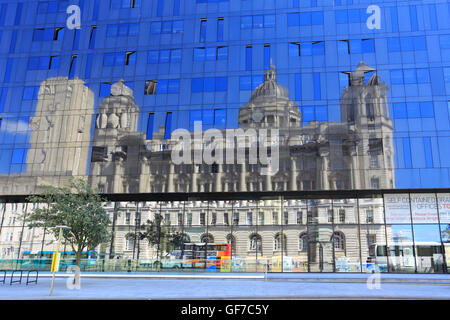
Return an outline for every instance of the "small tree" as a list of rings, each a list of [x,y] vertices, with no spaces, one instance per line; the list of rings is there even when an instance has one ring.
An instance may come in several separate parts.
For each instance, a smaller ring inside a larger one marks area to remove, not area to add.
[[[160,260],[160,254],[163,253],[167,254],[172,251],[178,248],[181,248],[182,243],[184,238],[182,233],[175,230],[175,228],[171,227],[169,222],[164,220],[161,214],[156,214],[154,220],[147,220],[145,225],[142,226],[144,232],[138,232],[137,236],[141,240],[146,238],[151,247],[157,247],[157,259]],[[128,236],[134,238],[135,238],[134,233],[129,233]]]
[[[64,244],[70,245],[76,257],[76,262],[75,283],[79,284],[79,269],[83,251],[88,252],[95,249],[98,245],[109,240],[109,236],[108,227],[111,223],[108,215],[106,211],[103,207],[104,202],[100,195],[87,184],[84,180],[76,179],[71,181],[67,187],[47,187],[42,194],[28,197],[28,201],[35,203],[46,204],[35,209],[25,219],[30,229],[36,227],[49,229],[58,238],[59,230],[56,226],[64,225],[71,228],[63,233],[62,240]]]

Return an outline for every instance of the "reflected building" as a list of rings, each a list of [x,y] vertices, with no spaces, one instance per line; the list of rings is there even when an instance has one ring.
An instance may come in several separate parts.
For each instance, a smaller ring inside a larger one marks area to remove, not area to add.
[[[263,129],[277,130],[279,145],[268,152],[277,153],[279,163],[276,172],[261,174],[261,163],[252,164],[250,157],[255,143],[247,139],[244,147],[238,151],[236,142],[227,140],[230,129],[223,129],[219,139],[214,140],[218,152],[235,154],[242,152],[245,156],[244,163],[238,163],[234,157],[231,164],[223,159],[211,164],[184,163],[176,164],[172,160],[172,149],[177,146],[178,141],[167,136],[162,128],[148,140],[145,134],[136,130],[139,109],[134,102],[132,91],[121,82],[113,84],[110,97],[105,98],[99,108],[93,142],[90,176],[91,185],[106,193],[216,192],[292,191],[311,190],[387,189],[394,188],[393,151],[393,126],[388,113],[386,96],[388,89],[375,72],[366,83],[364,74],[375,71],[362,61],[351,75],[350,85],[344,89],[341,99],[341,122],[311,122],[304,125],[299,107],[289,98],[289,90],[277,83],[276,70],[273,64],[265,73],[264,82],[253,91],[249,102],[239,109],[238,121],[241,137],[246,138],[246,134]],[[191,151],[190,159],[194,159],[196,154],[205,152],[212,140],[197,138],[196,133],[191,133],[190,143]]]

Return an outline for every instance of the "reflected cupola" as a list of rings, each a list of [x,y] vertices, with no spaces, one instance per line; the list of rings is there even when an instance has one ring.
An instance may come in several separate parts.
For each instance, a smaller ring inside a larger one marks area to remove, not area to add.
[[[289,90],[285,87],[277,83],[277,72],[275,67],[271,61],[270,69],[265,71],[264,82],[254,90],[248,103],[241,107],[239,113],[239,118],[238,122],[241,127],[261,127],[280,128],[299,127],[301,123],[301,113],[298,107],[289,97]]]

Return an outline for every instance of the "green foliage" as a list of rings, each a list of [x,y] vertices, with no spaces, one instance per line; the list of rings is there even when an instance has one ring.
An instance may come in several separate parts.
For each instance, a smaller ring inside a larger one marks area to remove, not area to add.
[[[164,220],[161,214],[156,214],[155,219],[151,221],[147,220],[146,224],[142,226],[144,230],[143,232],[139,232],[135,236],[141,239],[139,240],[146,239],[151,246],[157,248],[157,252],[159,257],[160,252],[167,254],[176,249],[180,249],[183,241],[183,233],[177,231],[172,227],[170,226],[170,222]],[[126,235],[131,238],[135,237],[134,232]]]
[[[54,233],[56,239],[58,237],[59,229],[54,227],[63,225],[72,228],[69,230],[64,230],[61,242],[70,245],[77,256],[77,261],[81,256],[81,252],[92,250],[100,244],[109,240],[110,235],[108,231],[108,227],[111,223],[108,215],[103,206],[104,201],[95,190],[91,189],[87,182],[78,178],[77,180],[72,180],[68,186],[59,188],[51,187],[47,187],[42,194],[28,197],[28,201],[41,204],[32,213],[24,218],[27,223],[29,228],[45,228]]]

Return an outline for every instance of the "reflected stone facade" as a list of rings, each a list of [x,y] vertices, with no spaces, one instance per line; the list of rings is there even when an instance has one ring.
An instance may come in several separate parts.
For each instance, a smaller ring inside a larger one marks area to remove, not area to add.
[[[253,149],[249,140],[241,152],[245,153],[245,163],[218,161],[210,165],[193,163],[174,164],[172,160],[172,150],[179,142],[175,139],[167,138],[163,128],[153,134],[152,140],[146,140],[145,134],[135,129],[139,110],[134,101],[132,91],[121,82],[113,85],[111,95],[105,99],[99,108],[94,136],[91,163],[90,180],[93,186],[106,193],[218,192],[285,191],[316,190],[387,189],[394,187],[392,124],[388,112],[386,96],[388,88],[378,77],[376,73],[365,83],[364,74],[375,70],[361,62],[351,76],[350,86],[346,87],[341,98],[341,122],[312,122],[302,126],[302,115],[298,107],[290,100],[288,90],[277,83],[275,66],[266,71],[264,83],[255,89],[248,103],[239,109],[238,123],[243,136],[252,130],[277,129],[279,142],[276,150],[279,154],[279,169],[271,174],[261,174],[261,165],[251,163],[249,156]],[[205,152],[212,140],[198,138],[194,131],[190,140],[192,154]],[[229,147],[236,149],[236,144],[229,145],[229,141],[224,139],[213,141],[227,152]],[[221,137],[226,137],[231,129],[223,129]]]
[[[279,167],[275,174],[261,174],[261,164],[251,164],[249,157],[253,146],[248,139],[244,148],[236,151],[245,154],[245,163],[174,164],[171,158],[173,149],[178,143],[175,138],[167,139],[163,128],[154,133],[150,141],[138,128],[139,107],[135,103],[132,90],[121,81],[111,86],[111,96],[104,98],[94,116],[92,93],[78,80],[51,79],[41,85],[37,113],[31,120],[31,147],[27,159],[27,182],[29,186],[58,185],[71,176],[84,176],[91,150],[89,182],[103,193],[221,192],[285,191],[394,188],[392,133],[393,129],[387,108],[386,93],[388,89],[375,73],[367,82],[364,74],[373,70],[361,62],[351,76],[350,86],[346,87],[341,98],[341,122],[303,122],[299,107],[290,99],[288,90],[277,82],[275,66],[266,71],[264,82],[254,90],[248,103],[240,108],[238,118],[239,132],[244,134],[263,129],[277,129],[279,144],[276,149],[271,148],[269,152],[279,151]],[[231,243],[234,259],[269,259],[274,268],[281,267],[279,259],[288,259],[300,271],[335,271],[343,261],[350,271],[359,271],[369,255],[369,244],[392,237],[392,229],[383,225],[383,203],[374,198],[358,203],[356,199],[338,200],[272,200],[250,201],[124,202],[108,205],[107,209],[111,216],[113,235],[110,243],[99,246],[96,250],[107,258],[153,259],[160,255],[156,248],[134,236],[142,224],[160,214],[168,224],[186,235],[186,241],[195,242]],[[52,249],[51,236],[40,230],[26,230],[15,222],[16,217],[33,206],[28,204],[20,210],[12,205],[5,205],[3,216],[9,224],[0,249],[3,259],[21,256],[20,252]],[[197,132],[190,133],[192,153],[202,152],[210,141],[199,140]],[[238,149],[236,145],[220,139],[214,142],[228,148]],[[95,126],[91,149],[89,147],[91,119]],[[357,224],[370,223],[366,231],[357,229]],[[224,129],[219,132],[225,138],[231,129]]]

